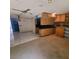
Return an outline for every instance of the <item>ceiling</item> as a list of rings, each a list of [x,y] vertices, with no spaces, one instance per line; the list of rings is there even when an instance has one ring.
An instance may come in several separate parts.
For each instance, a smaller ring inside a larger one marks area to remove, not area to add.
[[[11,0],[10,3],[11,14],[19,14],[21,12],[12,10],[12,8],[19,9],[20,10],[24,10],[29,8],[30,9],[32,10],[30,12],[34,15],[40,14],[40,13],[44,11],[53,12],[59,13],[68,12],[69,8],[69,0],[52,0],[52,5],[50,5],[48,4],[48,0]]]

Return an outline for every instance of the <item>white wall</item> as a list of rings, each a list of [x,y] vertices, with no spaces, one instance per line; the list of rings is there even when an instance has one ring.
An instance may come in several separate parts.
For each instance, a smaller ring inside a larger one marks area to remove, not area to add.
[[[67,12],[69,9],[69,0],[53,0],[53,4],[50,6],[48,4],[48,0],[11,0],[10,5],[11,3],[10,7],[11,7],[11,11],[12,15],[14,13],[21,13],[13,10],[12,9],[13,8],[21,10],[24,10],[28,8],[32,9],[31,12],[35,15],[40,13],[44,11],[54,12],[59,13]]]
[[[12,47],[14,42],[14,37],[12,27],[10,22],[10,47]]]

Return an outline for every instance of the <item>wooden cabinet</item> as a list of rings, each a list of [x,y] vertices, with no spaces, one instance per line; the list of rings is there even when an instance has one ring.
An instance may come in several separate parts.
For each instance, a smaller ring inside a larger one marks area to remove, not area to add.
[[[52,14],[50,13],[45,13],[45,11],[42,15],[40,22],[40,25],[51,25],[53,22],[53,17],[49,16]]]
[[[66,13],[65,16],[65,23],[64,24],[69,26],[69,13]]]
[[[56,17],[55,22],[65,22],[65,14],[57,14]]]
[[[57,23],[64,23],[64,25],[69,25],[69,13],[66,13],[62,14],[56,14],[55,21]]]
[[[64,26],[65,25],[69,26],[69,17],[68,13],[63,13],[65,14],[58,14],[56,15],[55,24],[57,25],[56,30],[56,35],[62,37],[64,37],[65,33]]]
[[[49,35],[54,33],[54,29],[52,28],[48,28],[46,29],[40,29],[39,32],[40,36],[44,36]]]
[[[40,21],[40,24],[43,25],[51,25],[53,22],[53,18],[49,17],[44,18],[46,17],[42,17]]]
[[[56,34],[57,36],[64,37],[64,27],[56,27]]]
[[[53,17],[51,17],[51,14],[53,13],[49,13],[45,12],[41,14],[43,15],[42,16],[40,21],[40,25],[44,27],[42,28],[40,28],[39,31],[40,36],[45,36],[53,33],[54,29],[53,30],[53,25],[52,27],[54,20],[53,22]],[[45,27],[47,28],[44,28]]]

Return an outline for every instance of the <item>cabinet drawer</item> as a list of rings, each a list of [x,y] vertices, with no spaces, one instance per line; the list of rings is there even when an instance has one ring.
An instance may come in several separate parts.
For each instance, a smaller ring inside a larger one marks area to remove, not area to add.
[[[52,28],[49,28],[45,29],[40,29],[39,32],[40,36],[45,36],[51,34],[55,33],[54,32],[54,29]]]

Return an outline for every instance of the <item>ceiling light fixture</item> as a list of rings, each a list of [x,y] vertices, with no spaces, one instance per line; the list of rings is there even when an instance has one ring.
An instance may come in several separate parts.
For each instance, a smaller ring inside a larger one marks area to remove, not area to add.
[[[48,0],[48,4],[51,5],[52,5],[55,0]]]
[[[52,13],[52,17],[56,17],[56,13]]]

